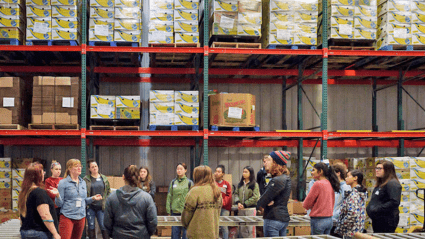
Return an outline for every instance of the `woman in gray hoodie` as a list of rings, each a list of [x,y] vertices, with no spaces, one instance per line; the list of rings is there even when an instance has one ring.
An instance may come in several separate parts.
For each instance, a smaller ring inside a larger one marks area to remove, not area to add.
[[[123,177],[125,182],[125,185],[109,196],[106,202],[104,220],[104,225],[109,234],[112,238],[129,239],[150,238],[156,230],[157,226],[157,211],[153,200],[150,195],[139,188],[139,169],[134,165],[129,165],[124,171]]]

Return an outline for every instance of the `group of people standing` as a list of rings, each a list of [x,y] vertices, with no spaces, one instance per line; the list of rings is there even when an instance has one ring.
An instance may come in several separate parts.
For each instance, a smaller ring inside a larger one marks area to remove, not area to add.
[[[74,158],[67,162],[64,178],[60,177],[61,165],[54,161],[51,166],[52,176],[45,181],[42,164],[33,163],[26,169],[18,204],[22,222],[21,231],[22,238],[64,238],[68,239],[81,238],[87,220],[89,238],[95,238],[95,219],[97,219],[103,238],[148,238],[155,233],[157,225],[157,211],[154,200],[156,188],[148,169],[131,165],[125,168],[123,175],[125,185],[112,193],[107,177],[99,173],[98,164],[94,161],[87,162],[90,174],[81,179],[81,162]],[[291,154],[286,151],[275,151],[263,157],[264,166],[257,174],[258,184],[255,178],[254,169],[249,166],[243,168],[242,178],[233,192],[231,182],[224,181],[225,169],[224,165],[218,165],[213,173],[210,167],[202,165],[195,168],[193,175],[194,182],[186,177],[187,165],[180,162],[176,167],[176,178],[171,181],[168,191],[166,209],[169,215],[181,216],[182,226],[172,227],[172,239],[199,238],[219,238],[220,230],[224,239],[228,239],[229,231],[227,227],[219,225],[219,216],[229,216],[233,204],[238,207],[238,215],[256,216],[258,210],[262,212],[264,220],[264,237],[286,236],[286,229],[290,220],[287,206],[291,191],[291,182],[287,165]],[[353,170],[347,173],[346,165],[338,164],[333,166],[323,163],[315,164],[312,173],[314,180],[309,185],[308,193],[303,203],[303,207],[308,210],[311,221],[311,235],[330,234],[351,239],[356,232],[363,232],[367,213],[371,219],[374,232],[395,232],[399,219],[398,207],[401,195],[401,186],[396,176],[394,165],[388,161],[379,161],[375,168],[377,180],[370,202],[366,208],[367,189],[362,185],[363,175],[360,170]],[[255,226],[239,226],[238,237],[243,238],[255,237]]]

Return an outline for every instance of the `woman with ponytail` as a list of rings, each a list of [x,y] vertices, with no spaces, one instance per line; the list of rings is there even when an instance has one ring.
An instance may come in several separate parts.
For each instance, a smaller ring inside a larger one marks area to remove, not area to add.
[[[219,220],[222,204],[222,197],[219,189],[214,180],[211,168],[204,165],[202,165],[195,168],[193,173],[194,183],[195,183],[187,195],[185,201],[184,209],[182,213],[181,219],[183,227],[187,229],[187,238],[209,238],[214,239],[219,238]]]
[[[351,191],[347,191],[341,207],[339,219],[335,230],[335,234],[345,238],[354,238],[354,234],[358,232],[362,232],[364,230],[366,215],[366,208],[367,192],[366,188],[362,185],[363,179],[363,173],[359,170],[353,170],[347,173],[346,181],[347,185],[351,186],[352,190]]]
[[[124,169],[123,177],[125,185],[111,194],[106,200],[104,220],[104,225],[110,237],[115,238],[136,239],[143,238],[149,239],[157,229],[157,214],[156,207],[152,198],[148,193],[139,188],[140,184],[139,177],[139,170],[135,165],[131,165]]]
[[[333,214],[333,210],[335,202],[335,192],[340,192],[340,183],[336,174],[332,166],[328,166],[324,163],[318,163],[314,165],[313,170],[311,174],[315,181],[309,193],[303,203],[303,207],[308,210],[311,209],[310,215],[311,221],[311,234],[313,235],[330,234],[333,224],[332,218]]]

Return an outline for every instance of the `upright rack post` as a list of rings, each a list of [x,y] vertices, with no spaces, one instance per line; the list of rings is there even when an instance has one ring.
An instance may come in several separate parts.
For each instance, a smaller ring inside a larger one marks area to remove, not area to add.
[[[86,101],[87,103],[86,96],[86,81],[87,61],[86,63],[87,57],[86,53],[87,31],[87,0],[83,0],[82,9],[82,31],[81,36],[82,36],[81,40],[82,44],[81,59],[81,158],[82,170],[81,174],[83,177],[86,173],[86,158],[87,154],[86,149],[86,136],[87,116]]]
[[[208,58],[209,44],[209,8],[208,10],[209,5],[208,0],[204,0],[204,21],[203,38],[204,36],[203,43],[204,47],[203,78],[204,85],[203,108],[203,128],[204,132],[203,149],[203,153],[204,153],[203,157],[204,159],[203,164],[208,166],[208,84],[209,86],[208,79],[208,73],[209,63]]]
[[[328,9],[327,0],[323,0],[322,13],[322,46],[323,52],[322,59],[323,57],[322,64],[322,106],[321,129],[323,133],[321,143],[321,158],[323,159],[327,158],[327,121],[328,99],[328,32],[327,34],[328,26],[328,22],[327,13]]]
[[[401,69],[400,71],[397,86],[397,129],[400,130],[404,130],[403,112],[402,97],[402,93],[403,87],[402,88],[403,80],[403,72]],[[404,139],[400,138],[402,139],[399,139],[399,146],[397,150],[397,156],[400,157],[404,156]]]
[[[372,101],[372,131],[374,132],[378,132],[377,117],[377,93],[376,88],[377,90],[377,80],[375,77],[373,80],[373,84]],[[372,157],[378,157],[378,146],[373,146],[372,151]]]
[[[302,89],[302,81],[304,69],[304,64],[300,64],[298,65],[298,69],[297,92],[297,129],[299,130],[303,130],[303,117],[302,96],[303,92]],[[302,182],[303,180],[301,178],[303,171],[304,166],[303,161],[303,138],[299,138],[299,143],[297,151],[298,159],[298,178],[298,182]],[[303,199],[305,189],[305,185],[302,184],[301,183],[297,189],[298,191],[298,199],[301,200]]]

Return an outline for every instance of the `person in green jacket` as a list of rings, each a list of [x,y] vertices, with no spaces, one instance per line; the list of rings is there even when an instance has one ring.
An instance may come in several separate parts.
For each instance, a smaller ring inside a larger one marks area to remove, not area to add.
[[[243,170],[242,178],[234,194],[234,198],[235,202],[238,206],[238,216],[256,216],[256,208],[257,202],[260,197],[259,187],[258,183],[256,183],[254,171],[252,167],[246,166]],[[256,238],[256,233],[254,226],[240,226],[238,234],[239,234],[239,238]]]
[[[185,198],[193,184],[191,180],[186,177],[187,167],[186,163],[178,163],[176,169],[177,177],[171,181],[168,191],[166,205],[167,214],[173,216],[180,216],[183,211],[185,202]],[[186,229],[180,226],[172,226],[172,234],[171,239],[187,239],[186,234]]]
[[[87,205],[87,213],[88,231],[88,235],[90,239],[96,239],[95,228],[95,219],[96,217],[102,234],[102,239],[109,239],[109,236],[104,226],[104,213],[106,200],[111,192],[110,185],[107,177],[99,173],[98,166],[95,160],[90,160],[87,164],[88,169],[89,167],[90,175],[85,175],[84,180],[87,186],[87,197],[91,197],[99,194],[102,195],[102,200],[98,201],[94,201],[90,204]]]

